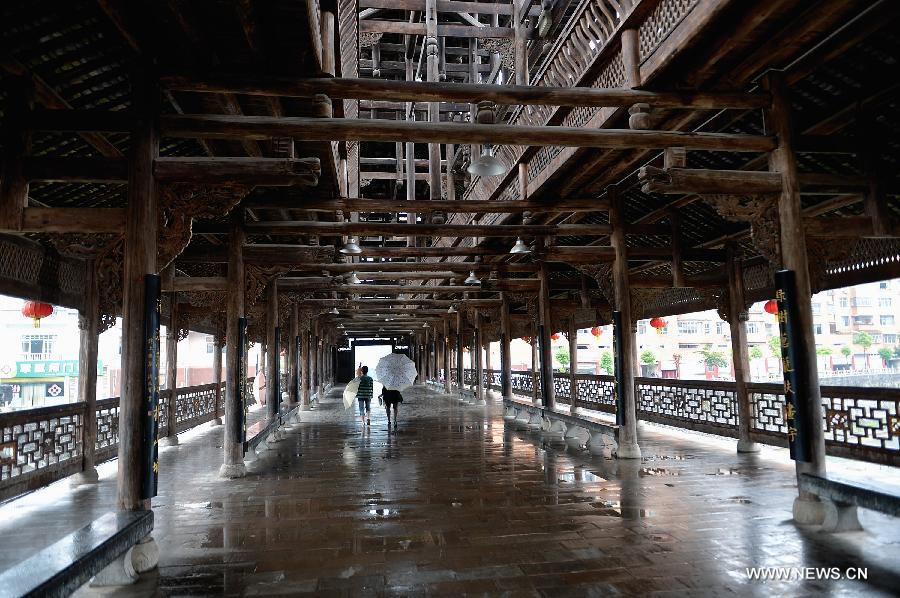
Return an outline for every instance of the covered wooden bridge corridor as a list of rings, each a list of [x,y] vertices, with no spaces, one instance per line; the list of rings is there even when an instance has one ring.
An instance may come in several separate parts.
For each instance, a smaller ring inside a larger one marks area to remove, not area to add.
[[[816,292],[900,277],[897,2],[855,0],[556,0],[496,2],[444,0],[29,0],[3,2],[0,66],[0,294],[77,309],[81,318],[78,402],[0,414],[0,534],[6,539],[0,552],[0,594],[343,594],[886,593],[898,589],[900,394],[894,389],[827,386],[818,379],[811,296]],[[638,376],[636,322],[712,309],[728,324],[734,381],[665,380]],[[398,434],[389,434],[378,412],[371,428],[361,428],[339,400],[356,345],[378,341],[408,353],[420,374],[402,406]],[[577,329],[610,325],[616,340],[612,375],[554,372],[550,337],[563,332],[575,357]],[[776,300],[783,381],[751,382],[746,320],[750,304]],[[189,330],[213,336],[214,383],[177,388],[177,343]],[[121,318],[121,397],[97,401],[98,341]],[[254,409],[247,352],[251,344],[265,348],[265,409]],[[531,371],[512,371],[510,343],[524,337],[533,344]],[[789,567],[785,580],[757,581],[754,567]],[[809,579],[806,567],[828,569],[832,578]],[[490,344],[500,345],[500,363],[490,363]]]

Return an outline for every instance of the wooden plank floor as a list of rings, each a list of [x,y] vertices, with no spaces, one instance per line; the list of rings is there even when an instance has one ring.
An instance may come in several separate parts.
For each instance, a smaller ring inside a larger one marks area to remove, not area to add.
[[[163,474],[154,507],[161,557],[159,571],[127,591],[103,595],[465,595],[809,595],[890,595],[900,589],[900,522],[874,513],[861,513],[865,532],[832,536],[799,530],[790,521],[791,502],[796,493],[792,468],[774,449],[761,455],[736,455],[732,442],[670,434],[648,426],[640,436],[645,458],[639,462],[609,460],[542,446],[536,435],[506,429],[495,404],[486,409],[462,406],[439,395],[418,391],[402,407],[399,433],[388,435],[383,411],[373,406],[373,428],[363,434],[352,412],[345,412],[334,394],[258,463],[245,479],[224,482],[215,476],[221,461],[221,428],[201,431],[160,455]],[[50,488],[0,507],[1,567],[36,550],[35,529],[46,544],[114,504],[115,474],[106,471],[100,485],[71,492]],[[789,581],[765,583],[746,579],[745,567],[868,567],[868,581]],[[9,541],[22,528],[32,531],[27,540]]]

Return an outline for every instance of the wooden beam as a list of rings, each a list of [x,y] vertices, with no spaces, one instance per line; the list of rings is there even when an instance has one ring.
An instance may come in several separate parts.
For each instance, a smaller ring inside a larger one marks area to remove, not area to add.
[[[173,279],[172,284],[164,284],[162,290],[166,292],[190,292],[213,291],[223,291],[227,290],[227,277],[194,277],[178,276]]]
[[[513,32],[511,27],[478,27],[470,25],[439,23],[437,27],[438,36],[443,37],[478,38],[513,38]],[[359,33],[389,33],[405,35],[419,35],[424,36],[426,32],[425,24],[418,22],[394,21],[364,20],[359,22]]]
[[[169,115],[161,118],[161,126],[164,136],[180,138],[230,139],[238,138],[267,139],[274,137],[294,137],[315,141],[353,140],[368,141],[398,141],[432,143],[484,143],[544,146],[590,147],[613,149],[662,149],[675,146],[691,149],[743,152],[768,152],[775,147],[775,140],[768,136],[670,131],[595,129],[556,126],[552,127],[474,124],[447,122],[436,123],[365,120],[348,120],[337,118],[308,118],[242,117],[213,115],[191,116]]]
[[[157,181],[192,182],[212,184],[240,184],[273,186],[316,185],[320,172],[319,158],[242,158],[167,157],[155,159],[153,166],[153,174]],[[127,163],[125,159],[109,158],[42,157],[25,158],[23,168],[27,180],[71,182],[115,183],[128,181]]]
[[[471,236],[488,237],[553,236],[559,235],[572,236],[598,236],[610,234],[611,228],[608,224],[567,225],[524,225],[424,224],[367,222],[273,221],[266,222],[249,222],[245,224],[246,230],[254,234],[275,234],[330,235],[334,236],[349,235],[385,235],[402,236],[407,235],[453,237]]]
[[[44,233],[93,233],[97,234],[114,233],[122,233],[125,229],[125,208],[46,208],[30,207],[24,209],[23,224],[21,232]]]
[[[781,178],[779,173],[762,171],[716,170],[676,168],[661,168],[646,166],[639,169],[638,178],[644,193],[689,194],[769,193],[776,194],[781,192]],[[856,176],[834,175],[827,173],[804,173],[797,176],[801,186],[808,188],[825,188],[829,190],[863,189],[866,183],[863,177]]]
[[[333,263],[301,264],[304,270],[311,271],[328,271],[334,273],[346,273],[362,270],[387,273],[437,272],[444,271],[459,273],[465,273],[471,270],[478,272],[535,272],[538,268],[536,264],[528,263],[438,262],[356,262],[354,263]]]
[[[246,208],[291,209],[356,212],[424,212],[436,210],[452,213],[504,213],[572,211],[581,212],[606,211],[609,203],[603,199],[585,198],[563,199],[549,199],[545,201],[534,201],[440,200],[402,200],[355,198],[330,198],[310,197],[299,200],[271,194],[249,198],[241,204]]]
[[[511,3],[495,2],[476,2],[453,0],[437,0],[437,12],[453,13],[464,12],[468,13],[508,15],[512,15],[512,7]],[[358,5],[360,9],[372,8],[392,10],[419,11],[425,11],[425,0],[359,0]],[[537,6],[532,9],[531,13],[535,16],[541,11]]]
[[[646,103],[658,108],[734,109],[751,109],[764,108],[772,103],[769,94],[702,92],[662,92],[617,88],[607,89],[583,87],[548,87],[521,85],[499,85],[404,81],[381,79],[339,78],[299,79],[295,77],[270,77],[245,73],[237,75],[225,75],[201,79],[187,75],[171,75],[162,77],[163,85],[175,90],[221,93],[229,92],[250,95],[310,97],[320,92],[333,98],[371,100],[477,103],[486,100],[509,105],[589,106],[596,107],[627,107],[637,103]]]

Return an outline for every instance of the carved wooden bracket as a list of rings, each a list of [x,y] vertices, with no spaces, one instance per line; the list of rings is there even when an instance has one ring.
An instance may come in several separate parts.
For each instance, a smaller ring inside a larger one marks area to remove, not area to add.
[[[594,279],[597,283],[601,294],[611,306],[615,306],[615,294],[612,273],[612,264],[608,263],[602,263],[597,265],[573,264],[573,267],[586,276]]]
[[[749,223],[751,227],[751,239],[754,246],[767,261],[775,268],[780,267],[781,260],[779,244],[780,232],[777,205],[777,194],[704,194],[700,197],[713,208],[724,219],[738,222]]]

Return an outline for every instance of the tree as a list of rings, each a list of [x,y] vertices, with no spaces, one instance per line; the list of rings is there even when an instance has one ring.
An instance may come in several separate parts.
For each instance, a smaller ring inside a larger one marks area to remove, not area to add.
[[[883,348],[879,348],[877,352],[882,359],[886,362],[893,358],[894,353],[891,348],[885,347],[881,347]]]
[[[762,349],[758,346],[752,346],[749,352],[750,359],[759,359],[763,357]]]
[[[816,350],[816,354],[820,356],[827,356],[831,355],[833,351],[830,347],[823,346],[821,347],[817,347]]]
[[[600,362],[600,368],[608,375],[613,375],[614,371],[614,365],[612,356],[610,352],[603,352]]]
[[[644,350],[640,356],[640,360],[643,364],[648,365],[655,365],[657,361],[655,354],[649,350]]]
[[[900,358],[900,345],[894,347],[893,352],[894,357]]]
[[[564,370],[567,369],[570,363],[569,351],[565,348],[561,348],[557,350],[554,356],[557,362],[561,365]]]
[[[861,347],[862,347],[865,359],[867,369],[869,365],[868,350],[873,344],[873,340],[870,334],[864,331],[862,331],[855,334],[853,338],[853,343]]]
[[[782,357],[781,348],[780,337],[771,336],[767,339],[767,343],[772,357],[779,359]]]
[[[702,357],[707,369],[711,370],[717,367],[725,367],[729,364],[723,352],[712,350],[711,345],[706,345],[706,347],[698,350]]]
[[[852,353],[852,349],[848,346],[844,345],[841,349],[841,353],[845,358],[849,358],[850,357]]]

